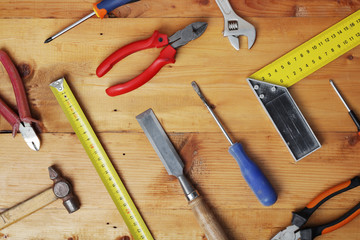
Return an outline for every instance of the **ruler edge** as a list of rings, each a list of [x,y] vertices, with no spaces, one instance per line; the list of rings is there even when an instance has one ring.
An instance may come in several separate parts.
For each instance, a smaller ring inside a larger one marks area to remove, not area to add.
[[[133,209],[131,209],[136,219],[136,221],[140,226],[144,235],[145,235],[145,239],[150,239],[148,240],[154,239],[151,233],[133,200],[120,177],[111,161],[101,143],[91,125],[71,89],[66,80],[64,76],[54,81],[49,84],[50,88],[54,95],[62,111],[66,117],[70,124],[87,155],[88,154],[85,148],[81,139],[78,135],[76,130],[74,128],[72,123],[59,102],[60,94],[66,90],[68,90],[67,94],[70,93],[77,106],[74,107],[79,108],[79,117],[85,117],[81,120],[86,123],[93,134],[97,143],[99,143],[101,149],[104,153],[109,163],[113,169],[116,177],[119,179],[120,185],[118,182],[117,184],[121,191],[125,189],[125,195],[122,191],[122,194],[125,198],[127,204],[132,205],[135,209],[135,213]],[[133,227],[130,223],[128,224],[124,217],[126,216],[123,210],[119,211],[117,204],[114,203],[117,208],[122,218],[130,233],[135,232],[136,234],[136,230],[133,231],[129,230]],[[88,156],[100,179],[111,198],[115,203],[114,198],[110,193],[107,186],[104,183],[100,175],[91,158]],[[62,85],[63,89],[60,91],[55,87],[50,84],[62,80]],[[138,235],[130,234],[136,240]],[[136,218],[139,217],[141,221]]]
[[[360,43],[352,47],[348,50],[336,57],[332,60],[326,63],[322,64],[320,64],[321,66],[314,71],[307,75],[305,77],[290,84],[284,84],[284,85],[259,79],[258,78],[254,78],[254,75],[266,69],[272,65],[279,62],[287,56],[299,49],[304,45],[309,43],[313,41],[332,28],[342,25],[348,20],[353,18],[356,14],[360,14],[360,9],[359,9],[332,25],[327,28],[326,28],[319,33],[304,42],[285,53],[276,59],[265,65],[255,72],[251,74],[248,78],[265,82],[285,87],[289,87],[309,76],[321,68],[343,55],[347,52],[358,46],[359,46]]]

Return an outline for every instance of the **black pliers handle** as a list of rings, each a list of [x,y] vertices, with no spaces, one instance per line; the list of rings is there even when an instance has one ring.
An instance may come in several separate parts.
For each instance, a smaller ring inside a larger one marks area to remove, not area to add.
[[[360,177],[357,176],[352,179],[338,185],[324,192],[319,195],[308,204],[305,208],[300,211],[293,213],[292,223],[300,228],[305,225],[308,220],[315,211],[324,203],[331,198],[344,192],[354,188],[360,186]],[[301,240],[311,240],[320,235],[328,233],[333,231],[343,226],[352,220],[360,214],[360,202],[342,216],[335,220],[326,224],[319,226],[310,228],[302,229],[299,232]]]
[[[354,188],[360,186],[360,177],[357,176],[352,179],[333,187],[319,195],[314,199],[302,210],[297,212],[293,212],[292,224],[285,229],[276,234],[271,240],[312,240],[318,236],[324,234],[328,233],[337,229],[343,226],[352,220],[360,214],[360,202],[346,213],[338,219],[323,225],[315,227],[307,228],[302,228],[307,222],[311,216],[323,203],[337,195]]]

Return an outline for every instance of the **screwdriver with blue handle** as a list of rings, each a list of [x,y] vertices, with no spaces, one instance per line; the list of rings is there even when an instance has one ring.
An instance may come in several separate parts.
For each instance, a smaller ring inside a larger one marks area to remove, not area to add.
[[[274,204],[277,200],[277,195],[274,189],[268,180],[257,165],[247,156],[241,144],[239,143],[234,143],[229,136],[207,102],[199,87],[194,80],[191,84],[194,89],[204,103],[207,108],[231,145],[229,148],[229,152],[235,159],[239,165],[243,176],[246,181],[262,205],[266,206],[270,206]]]
[[[46,39],[44,43],[48,43],[50,42],[64,33],[90,18],[96,14],[98,18],[104,19],[105,15],[117,8],[126,4],[136,2],[140,0],[103,0],[93,4],[93,10],[95,11],[88,15],[71,25],[54,35]]]

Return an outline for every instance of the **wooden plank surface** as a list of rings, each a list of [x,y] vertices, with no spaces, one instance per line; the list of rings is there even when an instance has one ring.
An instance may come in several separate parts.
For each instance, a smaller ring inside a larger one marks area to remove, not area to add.
[[[153,235],[157,239],[205,239],[203,234],[187,204],[177,180],[168,175],[134,117],[151,107],[157,115],[183,159],[186,173],[209,204],[232,239],[250,240],[269,239],[283,228],[290,224],[292,211],[301,209],[317,195],[328,188],[358,175],[360,168],[358,158],[360,150],[355,127],[342,104],[329,84],[329,79],[333,79],[354,111],[360,115],[360,83],[359,78],[360,48],[357,47],[290,88],[290,92],[322,144],[322,148],[296,164],[245,81],[249,75],[358,9],[360,1],[230,1],[237,13],[256,26],[257,38],[252,50],[247,50],[246,38],[241,38],[241,50],[236,52],[222,35],[223,19],[215,1],[186,0],[180,1],[143,0],[114,11],[111,18],[101,20],[93,18],[48,44],[42,44],[46,38],[90,12],[93,1],[23,1],[2,1],[0,8],[0,49],[5,50],[15,62],[23,76],[33,116],[44,124],[40,137],[42,146],[39,152],[30,151],[19,134],[12,140],[9,124],[0,117],[0,210],[4,210],[48,187],[52,183],[48,178],[47,167],[55,163],[71,180],[82,204],[79,212],[69,215],[59,201],[7,228],[0,231],[0,239],[61,239],[72,240],[95,239],[125,240],[130,234],[48,86],[52,81],[65,76]],[[178,50],[175,64],[167,65],[149,82],[141,88],[126,95],[110,98],[104,92],[107,87],[119,82],[124,82],[140,73],[153,61],[161,49],[150,49],[131,56],[117,64],[107,75],[100,79],[95,74],[96,67],[110,54],[125,44],[149,37],[155,29],[170,35],[193,21],[206,21],[209,25],[203,36]],[[239,168],[227,151],[228,143],[189,84],[196,80],[222,120],[234,140],[242,142],[249,156],[259,165],[270,179],[279,195],[278,203],[270,207],[263,207],[252,194],[241,176]],[[318,225],[336,218],[359,202],[359,189],[354,189],[326,203],[310,220],[309,225]],[[360,220],[357,218],[342,228],[317,239],[360,239]],[[11,85],[5,70],[0,65],[0,94],[11,106],[16,107]]]

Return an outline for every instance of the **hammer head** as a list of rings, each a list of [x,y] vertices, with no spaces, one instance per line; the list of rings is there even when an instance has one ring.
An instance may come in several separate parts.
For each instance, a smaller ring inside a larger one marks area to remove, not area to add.
[[[53,180],[53,191],[56,197],[61,199],[63,200],[63,204],[69,213],[72,213],[76,211],[80,208],[80,203],[73,191],[72,184],[71,186],[70,182],[63,178],[59,172],[52,166],[48,168],[50,179]]]

